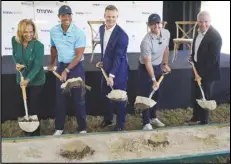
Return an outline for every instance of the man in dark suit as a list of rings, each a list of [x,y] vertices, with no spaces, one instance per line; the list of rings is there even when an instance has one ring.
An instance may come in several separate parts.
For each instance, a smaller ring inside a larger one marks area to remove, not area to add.
[[[201,11],[197,16],[197,23],[199,27],[197,32],[193,41],[193,45],[192,54],[189,60],[193,61],[198,72],[199,76],[197,77],[193,76],[192,88],[193,114],[192,118],[186,122],[189,123],[193,123],[208,124],[209,111],[200,107],[195,100],[201,98],[201,93],[196,81],[197,78],[201,79],[202,87],[205,93],[205,97],[208,101],[211,99],[215,80],[218,81],[221,79],[220,70],[220,54],[222,43],[222,39],[218,31],[214,27],[210,25],[211,20],[210,15],[207,11]]]
[[[128,36],[122,28],[116,24],[118,16],[118,10],[114,5],[110,5],[105,8],[105,15],[104,13],[105,21],[105,25],[102,25],[99,30],[100,32],[101,56],[101,60],[100,64],[102,64],[105,71],[109,76],[108,82],[102,76],[101,85],[101,90],[103,97],[103,101],[106,109],[107,109],[106,114],[102,123],[101,122],[101,127],[105,127],[111,125],[112,125],[114,109],[118,117],[117,118],[116,125],[114,129],[116,131],[120,131],[124,129],[126,113],[126,102],[114,102],[108,99],[106,96],[111,90],[110,85],[115,89],[126,90],[128,77],[128,61],[127,54],[128,40]]]

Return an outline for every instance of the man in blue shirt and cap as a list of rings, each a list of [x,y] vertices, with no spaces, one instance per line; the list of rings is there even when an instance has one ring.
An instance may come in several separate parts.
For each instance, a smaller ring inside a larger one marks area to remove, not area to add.
[[[59,7],[58,16],[61,22],[62,23],[55,26],[50,30],[51,48],[51,63],[49,67],[49,71],[53,71],[56,64],[56,57],[58,57],[58,66],[56,71],[61,75],[61,79],[57,79],[56,84],[56,116],[55,125],[56,131],[53,135],[59,135],[63,134],[66,113],[67,101],[68,95],[62,93],[61,86],[62,82],[66,81],[67,79],[72,78],[81,77],[84,82],[85,80],[85,75],[83,63],[84,58],[83,54],[86,46],[86,36],[82,30],[72,23],[72,11],[70,7],[66,5]],[[86,117],[85,100],[85,96],[83,96],[81,92],[81,88],[72,88],[71,93],[71,97],[74,102],[74,106],[75,114],[77,119],[78,127],[78,131],[81,133],[86,133],[87,126],[86,125]]]

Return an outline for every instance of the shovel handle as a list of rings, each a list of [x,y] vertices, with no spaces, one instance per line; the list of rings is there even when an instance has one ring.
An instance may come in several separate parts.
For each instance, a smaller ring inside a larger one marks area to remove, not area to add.
[[[159,78],[157,82],[158,82],[159,86],[160,84],[164,78],[164,76],[167,74],[162,74],[160,78]],[[156,91],[158,89],[155,88],[154,90]]]
[[[53,73],[57,78],[61,79],[61,76],[55,71],[53,71]]]
[[[102,67],[101,70],[103,74],[103,75],[108,82],[108,77],[106,73]]]
[[[159,84],[160,84],[164,78],[164,75],[163,75],[159,78],[158,83]]]
[[[107,81],[108,81],[108,77],[106,73],[102,67],[103,66],[100,66],[97,62],[96,67],[99,68],[100,68],[103,74],[103,75],[106,80]]]
[[[26,92],[26,87],[25,86],[21,86],[23,98],[25,101],[27,99]],[[20,76],[21,83],[23,80],[24,82],[24,77],[22,76]]]
[[[106,73],[103,68],[100,68],[102,72],[104,77],[105,77],[105,78],[108,83],[108,77]],[[113,91],[113,88],[110,84],[110,86]]]
[[[165,74],[162,74],[160,78],[159,77],[158,81],[159,86],[160,84],[164,78]],[[150,92],[149,98],[151,98],[157,89],[155,87],[151,93]]]
[[[201,80],[198,78],[197,77],[199,76],[197,71],[193,63],[191,62],[195,76],[197,82],[199,86],[200,84],[201,86]]]

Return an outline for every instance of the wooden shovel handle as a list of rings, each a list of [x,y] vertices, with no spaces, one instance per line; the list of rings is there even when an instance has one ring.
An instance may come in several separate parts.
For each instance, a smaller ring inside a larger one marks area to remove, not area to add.
[[[196,80],[199,86],[200,84],[201,86],[201,79],[197,77],[199,77],[199,76],[197,71],[193,63],[192,64],[193,69],[195,76]]]
[[[101,70],[103,74],[104,78],[105,76],[106,81],[108,81],[108,77],[106,73],[102,67]]]
[[[21,86],[23,98],[25,101],[27,98],[26,91],[26,87],[25,86]],[[22,76],[20,76],[21,82],[24,81],[24,77]]]
[[[53,71],[53,73],[57,78],[61,79],[61,77],[57,72]]]
[[[159,84],[160,84],[164,78],[164,75],[163,75],[159,78],[158,83]]]

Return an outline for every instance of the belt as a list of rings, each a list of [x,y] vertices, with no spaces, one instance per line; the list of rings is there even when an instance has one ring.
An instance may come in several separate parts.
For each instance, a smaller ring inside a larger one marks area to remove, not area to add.
[[[59,62],[60,66],[61,65],[67,66],[71,63],[67,63]]]
[[[160,64],[158,65],[152,65],[152,67],[158,67],[162,65]],[[144,66],[146,65],[139,62],[140,65]]]

